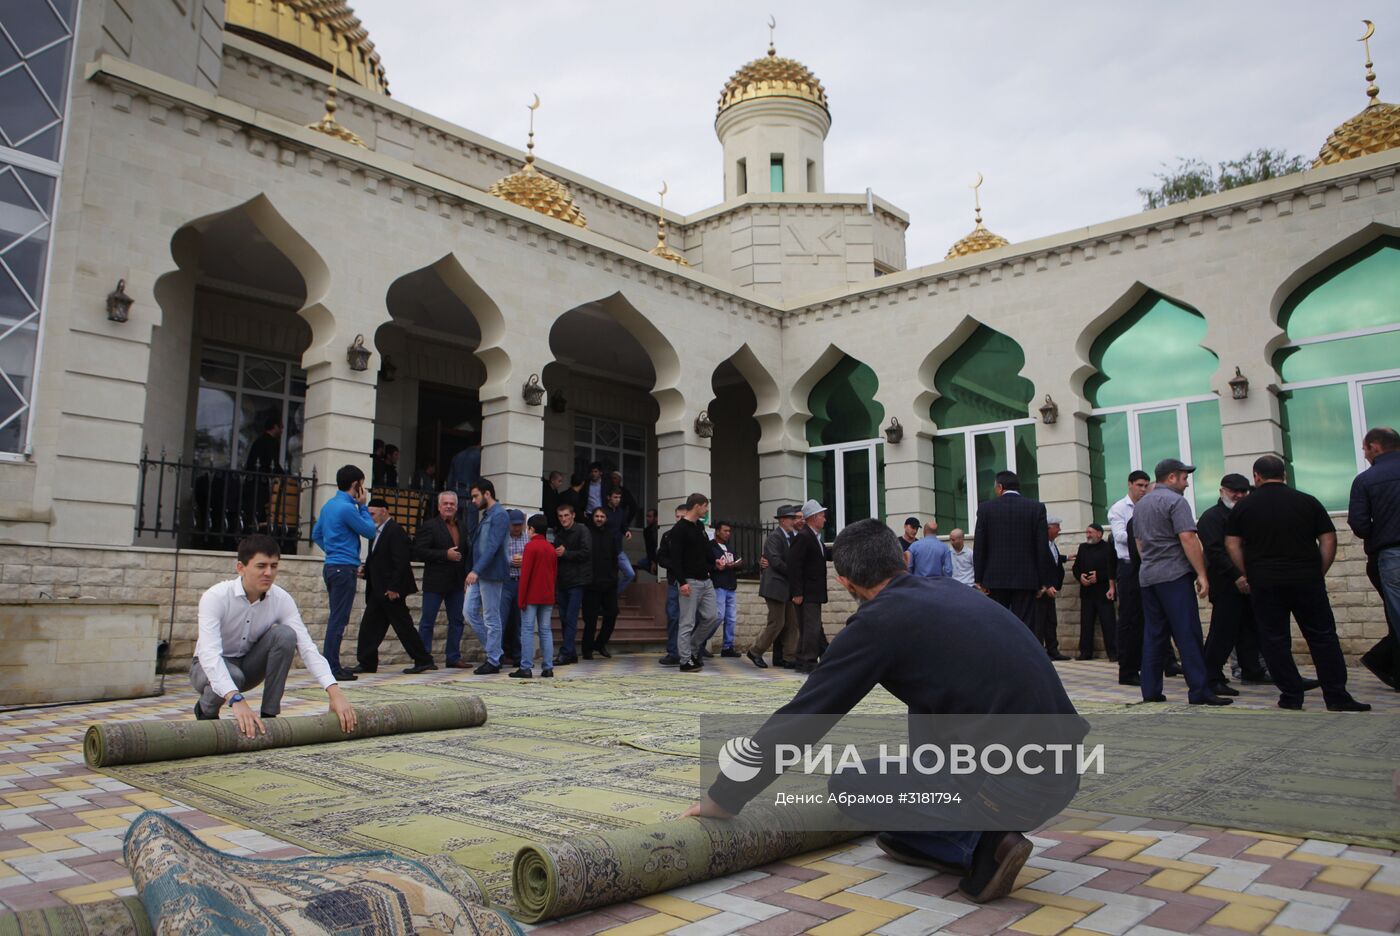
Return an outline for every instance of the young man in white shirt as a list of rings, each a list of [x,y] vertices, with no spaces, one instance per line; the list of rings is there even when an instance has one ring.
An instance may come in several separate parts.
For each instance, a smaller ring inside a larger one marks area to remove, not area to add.
[[[318,680],[329,696],[329,710],[338,716],[342,730],[350,733],[356,726],[355,712],[337,685],[329,664],[311,639],[293,598],[275,583],[281,552],[276,540],[265,535],[251,535],[240,541],[236,566],[238,577],[216,584],[205,592],[199,603],[199,633],[190,677],[193,688],[202,694],[194,709],[197,720],[217,720],[221,706],[228,704],[237,721],[240,734],[250,738],[267,733],[262,719],[277,716],[294,653],[299,652],[307,671]],[[254,713],[241,693],[264,683],[259,717]]]

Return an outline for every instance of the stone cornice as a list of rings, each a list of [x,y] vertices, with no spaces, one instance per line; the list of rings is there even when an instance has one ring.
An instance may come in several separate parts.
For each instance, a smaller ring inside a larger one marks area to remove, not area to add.
[[[864,212],[868,204],[873,204],[876,213],[885,216],[904,230],[911,223],[908,214],[880,197],[873,195],[868,203],[866,194],[842,194],[750,193],[725,203],[683,216],[677,226],[684,227],[700,225],[710,227],[734,214],[757,209],[798,209],[847,211],[854,209]]]
[[[330,176],[371,196],[384,197],[497,236],[504,236],[604,270],[735,315],[777,326],[784,314],[781,309],[736,292],[729,283],[699,271],[656,258],[642,250],[503,201],[470,186],[394,158],[363,149],[229,99],[225,99],[128,62],[105,55],[86,67],[85,77],[112,89],[111,108],[132,113],[134,101],[143,101],[147,120],[160,125],[177,126],[193,136],[208,136],[220,146],[242,145],[255,158],[272,158],[286,168],[316,176]]]

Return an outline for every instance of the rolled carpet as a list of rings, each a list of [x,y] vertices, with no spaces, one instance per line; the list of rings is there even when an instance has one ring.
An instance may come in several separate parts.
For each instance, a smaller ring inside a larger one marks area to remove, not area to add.
[[[132,896],[91,903],[25,911],[0,915],[0,936],[151,936],[153,931],[140,897]]]
[[[534,923],[719,877],[849,840],[864,833],[853,828],[835,831],[845,825],[834,807],[798,808],[774,807],[750,808],[731,820],[687,819],[575,836],[555,842],[522,846],[511,868],[515,916],[526,923]]]
[[[478,727],[487,721],[486,707],[478,696],[432,698],[356,708],[357,728],[348,734],[342,731],[337,716],[329,712],[313,716],[291,716],[265,720],[266,734],[252,739],[239,735],[236,720],[157,720],[95,724],[87,729],[83,746],[86,763],[94,768],[342,741],[380,736]]]

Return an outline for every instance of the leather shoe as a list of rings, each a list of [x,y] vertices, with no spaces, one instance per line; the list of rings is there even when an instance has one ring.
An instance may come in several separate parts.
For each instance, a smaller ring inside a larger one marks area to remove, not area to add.
[[[1326,707],[1329,712],[1362,712],[1371,711],[1371,704],[1361,703],[1353,698],[1349,698],[1342,703],[1329,703]]]
[[[1223,698],[1217,695],[1211,695],[1198,702],[1192,702],[1191,704],[1211,706],[1226,706],[1233,703],[1233,699],[1229,698]]]
[[[1217,696],[1226,696],[1235,697],[1239,696],[1239,692],[1224,682],[1212,684],[1211,689]]]
[[[737,658],[742,655],[735,648],[729,647],[731,648],[723,648],[721,652],[720,656],[724,658]]]
[[[1380,681],[1393,690],[1400,691],[1400,682],[1395,673],[1388,672],[1369,651],[1362,655],[1360,662]]]
[[[767,668],[768,665],[762,656],[750,651],[746,653],[747,658],[752,662],[754,666],[760,669]]]
[[[194,708],[194,714],[197,720],[217,720],[219,716],[217,714],[213,715],[207,715],[203,714],[199,702],[196,702]]]
[[[456,661],[452,661],[445,664],[447,668],[460,669],[466,669],[471,668],[469,663],[457,659]]]
[[[439,668],[432,662],[421,664],[416,664],[401,671],[405,674],[417,674],[428,671],[434,671]]]
[[[598,647],[595,651],[598,655],[604,658],[612,659],[612,654],[604,647]]]
[[[579,658],[575,655],[564,656],[560,655],[554,662],[554,666],[560,666],[576,664]]]
[[[702,649],[699,655],[702,658],[713,658],[715,655],[707,649],[703,648]]]
[[[481,664],[472,671],[476,675],[490,675],[500,673],[500,668],[487,662]]]
[[[1066,656],[1058,653],[1049,654],[1049,659],[1052,661],[1065,661],[1070,658]]]
[[[526,679],[533,679],[532,671],[521,668],[519,668],[507,674],[509,678]]]
[[[1130,676],[1128,677],[1121,678],[1117,681],[1119,685],[1130,686],[1141,686],[1140,678],[1136,676]]]
[[[677,656],[667,654],[658,660],[659,665],[666,666],[676,666],[681,662]]]
[[[541,678],[553,678],[555,674],[552,668],[544,668],[541,673]]]
[[[1304,678],[1302,681],[1302,689],[1304,692],[1318,689],[1321,685],[1319,680],[1315,679]]]
[[[796,669],[797,665],[796,663],[784,660],[785,661],[778,662],[776,665],[782,668],[791,669]]]
[[[1167,700],[1164,694],[1159,694],[1150,698],[1146,698],[1142,701],[1152,703],[1165,703]]]
[[[358,676],[355,672],[348,670],[341,670],[341,671],[333,673],[334,678],[339,682],[357,681]]]
[[[357,665],[348,669],[347,672],[354,674],[373,674],[377,672],[377,668],[373,669],[368,669],[361,665]]]
[[[1295,711],[1302,710],[1304,702],[1300,699],[1294,700],[1285,698],[1281,696],[1277,702],[1277,707],[1282,709]]]
[[[984,903],[1007,896],[1015,886],[1016,878],[1033,851],[1032,843],[1018,832],[984,833],[973,854],[969,874],[958,883],[959,890],[973,903]]]

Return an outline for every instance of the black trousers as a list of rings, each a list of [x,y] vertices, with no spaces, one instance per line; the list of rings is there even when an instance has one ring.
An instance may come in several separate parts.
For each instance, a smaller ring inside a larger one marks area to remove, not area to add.
[[[795,662],[799,665],[811,666],[816,664],[821,653],[824,634],[822,623],[822,614],[823,604],[813,601],[805,601],[798,607],[798,621],[799,635]]]
[[[1219,589],[1212,584],[1210,599],[1212,606],[1210,629],[1205,642],[1205,662],[1208,678],[1213,682],[1224,680],[1223,668],[1232,650],[1236,651],[1243,679],[1261,678],[1259,640],[1250,597],[1239,592],[1232,583],[1223,585]]]
[[[1301,677],[1292,656],[1289,616],[1293,616],[1308,646],[1326,702],[1330,704],[1344,702],[1351,698],[1346,689],[1347,672],[1325,583],[1317,582],[1251,588],[1250,598],[1266,664],[1283,700],[1300,702],[1304,699]]]
[[[583,623],[582,651],[586,656],[591,654],[596,650],[605,648],[613,632],[619,609],[617,587],[615,582],[599,587],[590,586],[584,590],[582,611]],[[597,626],[600,615],[602,619],[601,627]]]
[[[1138,675],[1141,665],[1144,626],[1141,594],[1137,567],[1129,562],[1120,560],[1116,582],[1119,602],[1117,620],[1117,642],[1119,679],[1124,680]]]
[[[376,672],[378,667],[378,649],[390,626],[415,665],[431,664],[433,660],[424,647],[415,627],[405,600],[402,596],[392,601],[382,596],[369,595],[367,599],[365,610],[360,623],[357,645],[357,659],[363,672]]]
[[[1108,656],[1114,659],[1117,655],[1117,626],[1113,602],[1107,598],[1107,586],[1103,585],[1080,586],[1080,632],[1079,655],[1080,659],[1093,659],[1095,650],[1095,623],[1102,629],[1104,645]]]
[[[1037,639],[1046,650],[1050,657],[1059,656],[1058,633],[1058,623],[1056,599],[1048,594],[1034,599],[1035,626],[1033,631]]]
[[[1036,590],[1008,589],[992,588],[988,593],[992,599],[1008,609],[1028,627],[1032,633],[1036,635]]]

